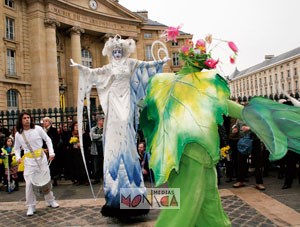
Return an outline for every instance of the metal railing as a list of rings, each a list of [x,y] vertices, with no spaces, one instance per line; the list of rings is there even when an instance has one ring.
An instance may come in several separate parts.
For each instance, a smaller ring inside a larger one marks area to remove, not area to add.
[[[63,123],[70,123],[70,121],[77,121],[77,108],[70,107],[63,109],[57,108],[51,109],[53,108],[35,109],[18,110],[4,111],[0,111],[0,120],[2,123],[2,127],[8,128],[11,131],[16,124],[18,119],[19,114],[24,111],[29,112],[31,115],[36,125],[41,125],[43,117],[49,117],[52,121],[52,125],[58,129]],[[97,115],[103,112],[101,106],[91,108],[91,126],[95,126]],[[88,108],[84,107],[83,116],[85,130],[88,125],[88,116],[87,109]]]

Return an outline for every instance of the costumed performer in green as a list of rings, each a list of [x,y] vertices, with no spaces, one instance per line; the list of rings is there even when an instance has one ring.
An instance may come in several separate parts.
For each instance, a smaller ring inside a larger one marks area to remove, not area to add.
[[[167,181],[169,188],[180,188],[180,209],[169,210],[162,210],[155,226],[189,226],[212,227],[231,226],[230,220],[223,209],[218,191],[216,165],[220,157],[218,126],[223,123],[223,115],[228,115],[235,118],[242,119],[264,143],[270,152],[270,160],[276,160],[282,158],[289,149],[300,154],[300,108],[280,104],[268,99],[257,97],[253,98],[246,107],[230,100],[230,91],[226,81],[219,75],[215,69],[219,61],[214,59],[208,48],[212,41],[212,37],[208,36],[203,40],[198,40],[195,46],[192,41],[186,43],[180,50],[180,57],[186,63],[178,73],[161,73],[154,76],[150,81],[143,111],[140,120],[151,154],[150,166],[153,170],[157,187]],[[234,43],[225,41],[233,52],[231,59],[233,63],[238,50]],[[168,38],[177,33],[176,28],[172,27],[166,31]]]

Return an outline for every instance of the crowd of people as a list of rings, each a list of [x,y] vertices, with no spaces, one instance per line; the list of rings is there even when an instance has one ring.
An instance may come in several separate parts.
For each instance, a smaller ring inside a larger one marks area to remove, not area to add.
[[[52,183],[54,187],[59,185],[59,181],[63,179],[72,181],[74,185],[89,185],[87,175],[85,170],[80,148],[80,142],[78,132],[78,123],[69,118],[67,122],[61,123],[60,127],[55,128],[50,117],[44,117],[40,123],[43,129],[52,141],[55,157],[50,164],[50,168]],[[5,188],[6,192],[12,193],[10,192],[19,190],[19,181],[24,181],[23,173],[24,169],[23,164],[18,164],[16,160],[14,149],[15,131],[15,126],[11,131],[2,126],[0,129],[0,143],[1,149],[0,168],[1,170],[0,181]],[[103,183],[103,136],[104,114],[97,115],[97,117],[95,125],[89,133],[88,126],[83,137],[83,142],[85,154],[85,159],[89,173],[92,179],[92,184]],[[153,181],[153,174],[151,174],[149,167],[149,161],[150,157],[149,153],[146,153],[146,146],[145,142],[139,142],[137,150],[144,178],[147,181]],[[43,143],[43,151],[49,158],[49,152],[45,140]],[[11,189],[9,187],[8,177],[9,179],[10,177]],[[21,152],[21,156],[25,155],[23,149]]]
[[[226,182],[233,182],[233,188],[239,188],[245,186],[251,172],[255,175],[256,187],[259,190],[265,190],[265,186],[263,183],[263,177],[268,175],[269,166],[276,166],[278,169],[278,179],[284,179],[282,189],[287,189],[292,187],[293,180],[297,177],[300,185],[300,155],[290,151],[280,160],[273,163],[269,163],[268,156],[269,153],[264,145],[245,123],[234,118],[224,117],[224,121],[223,125],[219,127],[220,143],[220,152],[224,146],[228,148],[225,155],[220,153],[221,157],[220,161],[217,166],[219,182],[221,184],[221,177],[225,172]],[[43,140],[43,152],[49,160],[54,150],[55,157],[52,161],[50,167],[51,178],[53,187],[59,185],[59,181],[62,177],[66,180],[70,180],[76,185],[89,185],[80,148],[80,140],[78,132],[78,123],[70,118],[57,128],[52,125],[52,120],[48,117],[44,117],[41,123],[41,127],[50,139],[52,143],[52,148],[47,144],[47,140]],[[23,176],[24,167],[22,163],[18,163],[14,148],[16,132],[17,131],[15,127],[10,130],[2,126],[2,122],[0,122],[0,139],[1,153],[0,164],[1,172],[0,179],[2,184],[5,188],[6,192],[10,193],[19,189],[19,181],[26,181],[26,176]],[[103,146],[103,129],[105,116],[101,114],[97,116],[95,124],[90,130],[86,129],[83,135],[83,144],[85,155],[85,160],[89,174],[93,180],[92,184],[103,183],[103,161],[104,157]],[[150,155],[146,150],[146,144],[141,133],[139,133],[137,148],[137,152],[144,180],[153,183],[154,181],[154,175],[149,166]],[[251,152],[245,154],[239,150],[238,142],[247,135],[252,141]],[[53,208],[58,206],[52,193],[48,199],[50,203],[54,201]],[[18,148],[20,157],[24,155],[24,150]],[[35,209],[33,208],[27,215],[33,215]],[[31,199],[33,204],[36,199]]]
[[[259,190],[265,190],[265,186],[263,183],[263,177],[268,175],[269,168],[273,166],[278,168],[278,178],[283,180],[283,184],[282,189],[286,189],[291,188],[295,177],[300,182],[300,155],[290,151],[281,160],[271,163],[268,158],[269,153],[265,146],[251,130],[250,128],[241,121],[232,118],[224,117],[224,123],[219,129],[220,138],[221,138],[220,148],[229,146],[230,148],[226,155],[222,157],[217,167],[219,179],[219,184],[225,172],[226,183],[233,182],[233,188],[245,187],[249,175],[253,174],[256,182],[256,188]],[[60,179],[70,180],[76,185],[88,185],[88,180],[84,166],[79,144],[80,144],[78,133],[78,124],[69,118],[67,122],[62,123],[58,129],[54,127],[50,118],[46,117],[42,120],[41,125],[52,141],[55,157],[50,166],[52,185],[55,187]],[[0,163],[1,183],[5,186],[5,190],[10,193],[19,189],[19,181],[24,181],[23,174],[23,169],[16,161],[14,149],[15,131],[15,126],[10,130],[2,126],[2,122],[0,120],[0,138],[1,154]],[[97,117],[95,126],[91,128],[91,132],[87,129],[84,134],[83,141],[86,162],[90,176],[92,176],[92,184],[103,183],[103,146],[102,142],[103,136],[104,115],[101,114]],[[138,143],[137,150],[143,175],[145,181],[154,182],[153,174],[149,166],[150,154],[146,152],[146,144],[143,139]],[[252,152],[248,154],[244,154],[238,151],[237,142],[246,134],[250,135],[253,141]],[[49,156],[46,143],[44,142],[43,147],[44,152]]]
[[[225,155],[221,155],[221,159],[217,166],[219,185],[221,182],[221,177],[225,177],[227,183],[233,182],[233,187],[236,188],[244,187],[250,175],[254,175],[257,189],[260,190],[265,190],[266,188],[263,182],[263,177],[267,177],[270,168],[278,168],[278,179],[284,179],[282,189],[287,189],[292,187],[293,180],[297,178],[300,185],[300,155],[294,152],[288,151],[286,155],[280,160],[273,162],[269,162],[269,152],[261,140],[257,137],[255,133],[251,131],[251,128],[241,121],[233,118],[225,117],[224,120],[224,124],[219,128],[219,132],[221,141],[220,148],[228,146],[228,150]],[[252,142],[251,150],[249,153],[241,152],[238,146],[238,141],[248,135]],[[283,104],[291,105],[289,101],[284,101]]]

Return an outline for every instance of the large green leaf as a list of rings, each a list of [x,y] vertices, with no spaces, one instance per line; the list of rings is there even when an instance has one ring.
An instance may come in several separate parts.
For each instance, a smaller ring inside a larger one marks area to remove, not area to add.
[[[254,131],[259,138],[263,141],[270,153],[270,160],[277,160],[283,157],[286,153],[288,149],[298,153],[300,153],[300,108],[292,106],[286,105],[281,104],[261,97],[256,97],[250,100],[250,104],[245,107],[242,112],[243,118],[246,123],[250,126],[252,131]]]
[[[214,165],[219,159],[219,139],[217,127],[223,122],[222,114],[227,114],[227,106],[226,102],[230,93],[226,81],[213,71],[206,72],[198,72],[185,75],[166,73],[158,74],[154,76],[149,85],[147,95],[145,100],[146,108],[142,111],[140,122],[151,151],[151,157],[150,166],[154,171],[155,178],[157,185],[164,183],[167,179],[172,169],[178,170],[180,159],[186,145],[190,143],[197,143],[207,151],[212,159]],[[196,159],[197,154],[193,155]]]

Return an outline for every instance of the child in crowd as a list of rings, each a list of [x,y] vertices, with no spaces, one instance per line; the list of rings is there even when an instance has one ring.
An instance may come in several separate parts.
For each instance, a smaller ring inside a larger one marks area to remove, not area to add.
[[[17,190],[19,189],[18,178],[18,163],[17,163],[14,151],[13,144],[13,140],[11,137],[7,137],[5,140],[3,148],[1,150],[1,156],[3,159],[5,170],[5,180],[6,190],[7,192],[11,192],[13,190]]]

